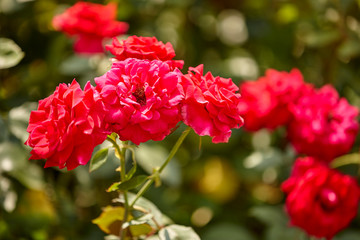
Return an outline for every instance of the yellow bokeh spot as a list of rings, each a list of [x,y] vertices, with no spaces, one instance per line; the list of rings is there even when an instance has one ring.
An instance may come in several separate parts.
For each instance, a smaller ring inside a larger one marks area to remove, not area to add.
[[[226,160],[218,158],[212,158],[207,160],[205,164],[203,169],[203,173],[198,183],[199,190],[210,198],[218,202],[226,202],[232,199],[236,194],[238,190],[239,186],[239,179],[236,173]]]
[[[288,23],[293,22],[298,19],[299,15],[299,11],[297,7],[293,4],[284,4],[278,11],[276,15],[278,21],[281,23],[287,24]]]

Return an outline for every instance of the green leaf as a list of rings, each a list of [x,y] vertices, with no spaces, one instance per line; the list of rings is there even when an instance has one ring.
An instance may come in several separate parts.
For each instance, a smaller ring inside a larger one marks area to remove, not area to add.
[[[23,53],[21,49],[13,40],[5,38],[0,38],[0,69],[3,69],[12,67],[18,64],[24,56],[24,51]]]
[[[123,182],[117,182],[112,184],[107,190],[107,192],[118,191],[116,190],[125,191],[136,188],[137,187],[143,183],[149,177],[145,175],[140,175]]]
[[[125,230],[125,228],[129,228],[132,236],[139,236],[148,234],[153,231],[153,229],[148,223],[150,219],[145,219],[143,220],[131,220],[127,222],[125,222],[122,226]]]
[[[97,224],[100,229],[106,233],[115,235],[119,233],[120,227],[129,228],[132,236],[138,236],[145,235],[153,231],[153,229],[148,222],[151,220],[151,215],[142,217],[141,220],[137,220],[133,219],[133,216],[129,216],[129,221],[124,223],[123,222],[123,218],[125,210],[123,206],[106,206],[103,210],[99,217],[91,221],[95,224]]]
[[[189,227],[173,224],[161,229],[159,232],[159,236],[160,240],[200,240],[200,238],[191,227]]]
[[[93,220],[92,223],[97,224],[99,228],[103,231],[108,234],[113,234],[115,235],[119,233],[120,226],[121,226],[125,210],[123,206],[115,206],[117,207],[111,206],[106,206],[102,211],[102,212],[99,217]]]
[[[353,154],[349,154],[341,156],[333,160],[330,164],[331,167],[333,168],[337,168],[345,165],[354,164],[360,164],[360,153],[351,153]]]
[[[99,168],[105,163],[107,159],[108,153],[109,148],[104,148],[95,153],[92,158],[90,162],[89,172],[92,172]]]
[[[159,225],[164,225],[165,222],[170,222],[168,221],[164,221],[166,220],[163,215],[161,211],[157,208],[157,206],[150,201],[143,197],[142,197],[138,199],[134,207],[137,210],[142,208],[146,211],[140,210],[140,211],[146,213],[144,212],[152,214],[154,219],[156,220]],[[128,194],[128,201],[131,202],[136,196],[136,195],[130,192]],[[116,199],[114,199],[115,202],[119,202],[124,203],[124,200],[121,194],[120,197]],[[135,215],[133,212],[133,216]]]

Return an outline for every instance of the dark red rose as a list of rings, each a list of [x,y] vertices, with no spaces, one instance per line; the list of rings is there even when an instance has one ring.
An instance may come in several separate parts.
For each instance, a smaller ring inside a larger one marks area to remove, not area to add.
[[[282,190],[287,194],[286,203],[286,209],[290,219],[290,223],[295,226],[300,227],[310,235],[320,238],[322,237],[330,239],[337,233],[348,225],[352,219],[356,216],[360,197],[360,192],[359,187],[355,179],[350,176],[341,173],[333,169],[329,168],[318,160],[310,157],[298,158],[295,162],[291,176],[282,185]]]

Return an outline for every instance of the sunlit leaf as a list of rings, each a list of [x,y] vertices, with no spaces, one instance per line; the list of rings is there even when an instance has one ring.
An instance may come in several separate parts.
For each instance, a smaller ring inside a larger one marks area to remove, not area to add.
[[[351,164],[360,164],[360,153],[351,153],[353,154],[349,154],[341,156],[333,160],[330,164],[331,167],[334,168]]]
[[[141,211],[148,214],[149,213],[153,215],[153,217],[158,224],[161,225],[165,224],[164,222],[164,218],[162,213],[155,204],[143,197],[140,197],[136,202],[134,208],[137,209],[140,207],[141,208],[145,210],[146,211]],[[135,197],[136,195],[130,192],[128,194],[128,201],[131,203]],[[124,200],[121,194],[120,197],[116,199],[114,199],[115,202],[119,202],[123,203],[125,201]]]
[[[108,154],[108,148],[104,148],[95,153],[92,158],[90,162],[89,172],[92,172],[99,168],[106,162]]]
[[[3,69],[12,67],[18,64],[24,56],[24,54],[21,49],[15,42],[10,39],[4,38],[0,38],[0,69]]]
[[[121,226],[124,215],[124,211],[125,211],[124,207],[120,206],[115,206],[117,207],[111,206],[106,206],[103,210],[99,217],[95,219],[91,222],[98,225],[101,230],[108,234],[113,234],[115,235],[119,233],[120,226]]]
[[[159,232],[159,236],[160,240],[200,240],[200,238],[191,227],[189,227],[173,224],[175,225],[170,225],[166,227],[161,229]]]
[[[143,218],[140,220],[136,220],[131,216],[129,216],[128,222],[123,223],[124,212],[125,210],[123,206],[106,206],[103,210],[99,217],[93,220],[92,222],[98,225],[100,229],[106,233],[115,235],[119,233],[120,227],[129,228],[132,236],[139,236],[147,234],[154,229],[147,223],[150,221],[150,218]]]
[[[116,190],[124,191],[128,190],[133,189],[141,185],[148,177],[149,176],[144,175],[140,175],[123,182],[118,182],[111,185],[107,190],[107,192],[118,191]]]
[[[132,236],[138,236],[145,235],[153,231],[153,229],[148,223],[150,219],[146,219],[142,220],[131,220],[123,224],[122,226],[124,229],[129,228],[131,232]]]

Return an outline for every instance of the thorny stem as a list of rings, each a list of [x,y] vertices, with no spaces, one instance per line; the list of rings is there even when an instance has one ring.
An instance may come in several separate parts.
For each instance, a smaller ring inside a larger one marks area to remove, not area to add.
[[[177,141],[170,152],[167,158],[161,166],[157,171],[158,174],[160,174],[174,156],[183,142],[186,137],[189,133],[191,129],[189,126],[182,134],[178,139]],[[142,187],[136,195],[134,199],[132,201],[129,207],[132,208],[136,202],[150,187],[156,178],[152,177],[147,180],[147,181]]]
[[[114,147],[117,154],[116,154],[120,159],[120,176],[121,182],[124,182],[126,179],[125,158],[125,156],[127,148],[125,147],[120,148],[116,141],[116,139],[112,139],[114,138],[108,136],[107,139],[109,141],[113,144]],[[127,222],[129,211],[129,204],[128,200],[127,191],[125,190],[123,191],[124,201],[124,211],[123,222]],[[126,232],[122,227],[120,227],[119,236],[120,240],[125,238]],[[126,141],[125,140],[124,145],[127,145],[128,141]]]

